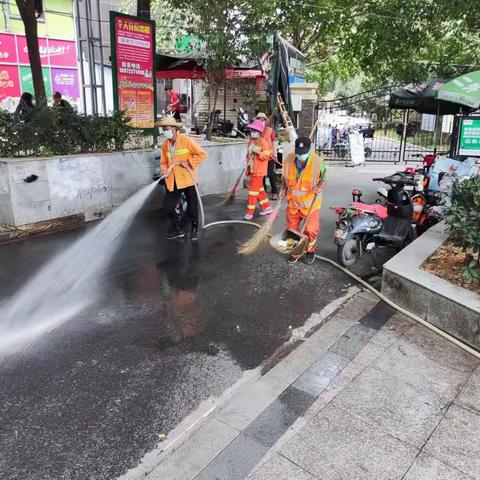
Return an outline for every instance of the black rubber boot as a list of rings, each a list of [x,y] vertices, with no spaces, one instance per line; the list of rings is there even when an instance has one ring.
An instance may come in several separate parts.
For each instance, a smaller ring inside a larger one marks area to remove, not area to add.
[[[315,259],[315,253],[313,252],[306,252],[304,256],[304,260],[305,264],[310,265],[314,263]]]
[[[198,223],[196,222],[192,222],[191,229],[191,241],[193,242],[197,242],[198,240]]]
[[[171,227],[170,227],[166,237],[167,239],[172,240],[179,238],[183,238],[185,235],[183,230],[182,227],[180,218],[176,218],[172,220],[172,222]]]

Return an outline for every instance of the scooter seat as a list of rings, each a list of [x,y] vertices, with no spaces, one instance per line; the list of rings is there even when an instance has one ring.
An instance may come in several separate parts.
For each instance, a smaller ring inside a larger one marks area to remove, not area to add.
[[[384,220],[388,217],[387,208],[381,205],[377,204],[367,204],[360,202],[352,202],[352,206],[358,210],[374,214],[380,218],[380,219]]]

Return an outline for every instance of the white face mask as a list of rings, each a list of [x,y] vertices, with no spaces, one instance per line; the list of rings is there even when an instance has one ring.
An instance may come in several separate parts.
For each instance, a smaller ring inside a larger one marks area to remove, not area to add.
[[[257,131],[251,131],[250,136],[254,139],[258,139],[260,137],[260,133]]]
[[[160,133],[167,139],[172,139],[173,137],[173,131],[171,130],[162,130]]]
[[[307,154],[300,155],[298,154],[296,155],[299,160],[303,162],[304,162],[308,159],[309,153],[305,153]]]

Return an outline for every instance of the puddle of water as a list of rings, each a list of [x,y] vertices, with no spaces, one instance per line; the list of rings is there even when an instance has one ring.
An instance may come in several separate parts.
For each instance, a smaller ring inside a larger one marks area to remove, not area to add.
[[[22,345],[30,343],[40,335],[71,319],[95,300],[100,290],[99,280],[123,240],[125,233],[131,224],[135,216],[156,186],[156,182],[146,186],[132,196],[95,227],[89,231],[69,248],[45,265],[15,294],[0,305],[0,355],[14,351]]]

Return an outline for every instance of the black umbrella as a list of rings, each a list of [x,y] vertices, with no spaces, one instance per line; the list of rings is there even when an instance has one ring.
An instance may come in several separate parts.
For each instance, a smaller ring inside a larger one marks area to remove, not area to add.
[[[389,101],[389,107],[393,109],[413,109],[420,113],[436,115],[452,115],[462,113],[469,113],[473,110],[459,104],[437,99],[435,96],[437,90],[450,80],[448,79],[438,78],[421,85],[412,84],[402,88],[398,89],[391,93]]]

